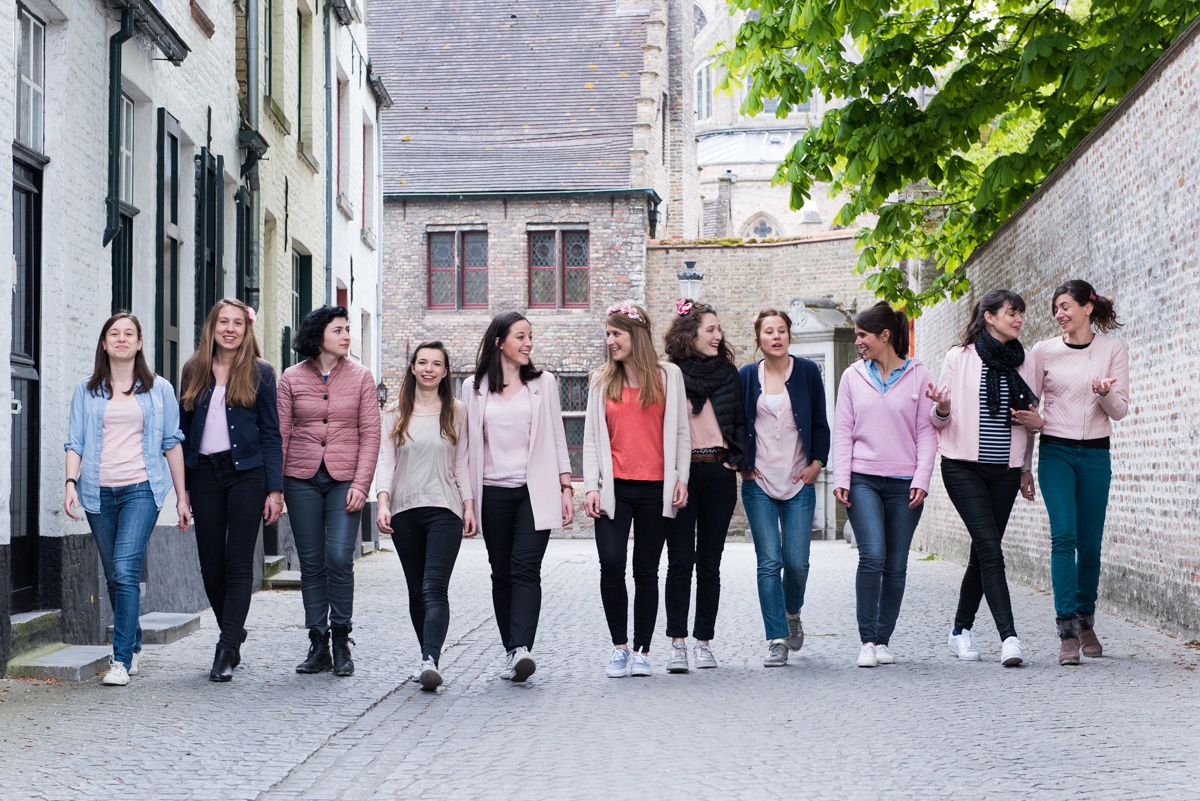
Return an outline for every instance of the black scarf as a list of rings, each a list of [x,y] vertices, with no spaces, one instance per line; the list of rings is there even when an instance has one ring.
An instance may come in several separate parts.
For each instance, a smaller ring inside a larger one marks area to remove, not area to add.
[[[1024,362],[1025,352],[1019,341],[1012,340],[1002,343],[984,329],[979,334],[975,343],[976,352],[987,367],[986,390],[988,412],[991,417],[999,417],[1001,410],[1001,378],[1007,379],[1008,388],[1008,408],[1004,410],[1007,424],[1012,425],[1011,410],[1027,410],[1032,405],[1036,405],[1038,400],[1016,369]]]
[[[726,360],[718,357],[701,360],[689,358],[680,360],[677,364],[683,374],[686,396],[692,403],[692,415],[699,415],[706,402],[716,391],[736,378],[736,368]]]

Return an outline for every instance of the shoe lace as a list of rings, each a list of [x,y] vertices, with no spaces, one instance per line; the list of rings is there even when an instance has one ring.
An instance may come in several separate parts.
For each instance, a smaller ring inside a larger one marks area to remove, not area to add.
[[[617,662],[624,663],[628,661],[629,657],[629,652],[627,649],[619,648],[614,648],[610,658],[610,662]]]
[[[694,647],[697,656],[703,655],[711,657],[712,653],[709,644],[705,643],[697,643]]]

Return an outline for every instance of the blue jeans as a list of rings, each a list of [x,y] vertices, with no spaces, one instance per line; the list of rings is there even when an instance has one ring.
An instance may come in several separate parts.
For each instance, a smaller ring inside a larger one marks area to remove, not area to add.
[[[815,508],[815,487],[807,484],[791,499],[784,501],[775,500],[764,493],[754,480],[745,480],[742,485],[743,505],[750,525],[757,558],[757,587],[767,640],[785,638],[788,632],[785,612],[798,612],[802,609],[808,573],[813,519]]]
[[[301,591],[307,628],[327,633],[330,624],[350,628],[352,622],[354,585],[353,568],[354,552],[360,541],[361,511],[349,514],[346,510],[346,495],[351,485],[351,481],[335,481],[323,465],[312,479],[285,478],[285,495],[295,543],[301,567]]]
[[[1057,619],[1063,619],[1095,613],[1101,564],[1101,547],[1111,479],[1110,450],[1076,447],[1042,441],[1039,454],[1039,480],[1051,527],[1051,573]]]
[[[846,510],[857,542],[859,558],[856,580],[857,615],[860,638],[863,643],[888,644],[897,620],[905,589],[907,561],[910,544],[924,507],[909,508],[911,480],[852,473],[849,491],[850,507]]]
[[[146,549],[159,513],[151,484],[147,481],[138,484],[112,488],[100,487],[100,513],[86,513],[105,573],[107,588],[114,615],[113,650],[115,660],[130,668],[133,653],[141,651],[142,632],[139,624],[140,608],[140,575]]]

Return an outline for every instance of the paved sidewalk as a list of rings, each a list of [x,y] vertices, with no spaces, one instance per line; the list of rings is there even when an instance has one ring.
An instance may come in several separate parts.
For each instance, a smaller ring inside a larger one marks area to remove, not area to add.
[[[857,553],[840,543],[815,543],[804,620],[809,639],[787,669],[765,669],[752,546],[733,542],[726,549],[716,651],[721,668],[674,676],[663,673],[666,638],[654,640],[654,678],[609,680],[602,674],[609,647],[599,599],[597,562],[592,541],[552,541],[544,569],[544,611],[536,650],[539,672],[524,686],[498,680],[502,655],[491,614],[486,556],[481,542],[465,543],[451,587],[451,629],[442,666],[448,682],[437,694],[421,693],[407,680],[417,657],[398,559],[385,551],[357,563],[356,675],[349,679],[293,673],[307,646],[298,592],[260,592],[253,603],[243,664],[230,685],[207,682],[216,626],[206,614],[201,632],[173,645],[146,648],[142,672],[127,688],[0,680],[0,799],[35,799],[509,799],[677,798],[689,800],[788,797],[814,799],[1193,798],[1200,774],[1195,757],[1200,737],[1192,723],[1200,714],[1200,651],[1152,629],[1102,612],[1096,622],[1108,655],[1071,670],[1057,666],[1051,598],[1044,591],[1013,586],[1017,625],[1031,656],[1025,668],[1000,667],[999,642],[985,609],[975,629],[985,661],[961,664],[946,653],[945,638],[962,566],[943,561],[910,560],[907,598],[892,645],[899,664],[868,670],[855,668],[854,575]]]

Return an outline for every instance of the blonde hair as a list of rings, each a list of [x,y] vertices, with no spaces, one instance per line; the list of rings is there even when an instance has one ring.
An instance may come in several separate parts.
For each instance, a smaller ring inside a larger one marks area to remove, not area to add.
[[[650,320],[644,308],[632,304],[622,303],[609,307],[605,325],[630,333],[631,354],[626,360],[619,362],[613,359],[612,354],[608,351],[605,365],[593,373],[593,381],[604,386],[606,399],[620,402],[626,382],[627,371],[632,371],[639,385],[638,399],[643,408],[661,401],[664,393],[661,382],[659,360],[654,348]]]
[[[216,346],[215,337],[215,328],[224,307],[235,307],[243,312],[246,322],[245,335],[233,358],[226,385],[226,403],[230,406],[254,408],[258,392],[260,376],[257,362],[261,359],[261,351],[254,333],[254,310],[239,299],[225,298],[216,303],[209,312],[202,329],[199,346],[186,363],[182,371],[183,385],[180,402],[185,411],[194,411],[198,399],[208,388],[212,379],[212,364]]]

